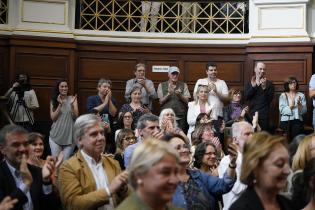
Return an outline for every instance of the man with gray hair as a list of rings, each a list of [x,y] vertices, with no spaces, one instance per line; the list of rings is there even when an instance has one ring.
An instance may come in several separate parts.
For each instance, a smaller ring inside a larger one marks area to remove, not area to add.
[[[164,135],[164,134],[161,130],[159,124],[159,117],[150,113],[149,114],[145,114],[140,117],[137,124],[137,128],[139,135],[138,139],[136,144],[129,145],[125,150],[124,155],[125,167],[127,168],[131,159],[131,157],[135,148],[145,140],[149,138],[161,139]]]
[[[183,131],[187,131],[187,119],[186,121],[188,106],[188,102],[191,96],[189,92],[187,84],[181,81],[178,81],[180,73],[179,68],[175,66],[171,66],[168,72],[168,76],[169,80],[161,83],[158,86],[157,92],[160,104],[161,104],[161,110],[168,108],[170,108],[174,111],[177,118],[176,120],[177,120],[178,125]]]
[[[121,170],[118,162],[110,157],[103,155],[106,143],[103,126],[98,116],[91,114],[88,114],[78,117],[74,125],[74,136],[79,148],[78,152],[72,157],[63,163],[59,170],[58,180],[60,196],[65,210],[81,210],[90,209],[107,210],[112,209],[124,198],[125,198],[128,192],[127,182],[128,178],[128,174],[126,171],[121,173]]]
[[[244,144],[250,139],[254,131],[252,125],[247,122],[243,121],[241,122],[237,122],[233,123],[232,128],[232,133],[233,143],[237,146],[238,154],[236,162],[236,169],[237,179],[231,191],[223,195],[223,210],[228,210],[231,204],[240,196],[241,192],[246,189],[246,185],[242,184],[240,181],[240,177],[242,161],[242,156]],[[225,155],[227,156],[224,156],[220,163],[218,169],[220,179],[222,176],[223,178],[224,173],[226,172],[227,168],[232,166],[229,165],[230,161],[229,155]]]
[[[48,156],[43,167],[41,168],[28,164],[27,162],[29,146],[28,137],[28,131],[22,127],[17,125],[5,125],[0,131],[0,148],[1,152],[4,156],[4,160],[0,162],[0,201],[4,199],[7,195],[13,199],[17,199],[18,201],[15,205],[14,210],[27,210],[58,209],[59,201],[53,190],[51,176],[54,174],[56,167],[55,168],[56,158]]]

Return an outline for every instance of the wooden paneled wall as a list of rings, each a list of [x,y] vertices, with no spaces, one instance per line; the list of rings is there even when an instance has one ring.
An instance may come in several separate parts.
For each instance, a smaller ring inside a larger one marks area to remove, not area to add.
[[[134,76],[133,71],[135,65],[139,62],[144,62],[147,67],[146,76],[153,80],[156,88],[160,82],[167,80],[167,73],[155,73],[151,71],[152,65],[176,65],[181,69],[180,79],[188,83],[191,93],[197,79],[205,77],[205,66],[208,61],[216,62],[218,66],[218,77],[226,81],[229,87],[235,87],[243,89],[245,83],[250,80],[255,62],[262,61],[266,63],[268,78],[272,80],[277,88],[272,107],[273,124],[277,124],[278,118],[278,97],[283,89],[283,80],[290,75],[296,75],[300,84],[300,90],[307,94],[309,80],[312,74],[313,44],[283,44],[269,43],[252,45],[201,45],[139,44],[113,43],[78,41],[71,39],[44,38],[20,36],[12,36],[10,37],[0,37],[0,89],[3,94],[13,82],[16,74],[23,71],[30,75],[32,84],[36,91],[41,108],[36,113],[36,119],[41,122],[50,122],[49,113],[49,104],[52,88],[58,79],[65,78],[69,79],[70,92],[78,95],[80,113],[85,113],[86,98],[96,93],[97,80],[102,77],[111,79],[113,84],[113,96],[118,100],[119,106],[124,103],[124,91],[126,81]],[[154,105],[156,114],[160,111],[157,100]],[[310,123],[311,110],[306,117]]]

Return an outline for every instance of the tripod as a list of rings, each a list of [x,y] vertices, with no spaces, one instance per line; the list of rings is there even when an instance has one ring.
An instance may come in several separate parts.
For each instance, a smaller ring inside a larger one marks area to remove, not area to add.
[[[28,119],[23,120],[23,122],[30,122],[32,125],[34,122],[34,120],[31,115],[30,112],[29,108],[26,105],[25,101],[23,97],[20,97],[20,95],[16,93],[13,99],[12,105],[10,109],[10,112],[12,113],[12,118],[14,122],[15,120],[15,119],[19,110],[21,106],[23,111],[24,110],[26,114],[27,118]],[[17,98],[16,103],[15,100],[16,96]],[[11,112],[12,111],[13,109],[13,112]],[[24,116],[23,117],[24,119]]]

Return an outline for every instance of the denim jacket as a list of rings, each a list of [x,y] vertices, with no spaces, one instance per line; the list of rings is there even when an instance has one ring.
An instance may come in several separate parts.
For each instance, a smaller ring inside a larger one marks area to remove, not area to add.
[[[225,173],[222,179],[214,176],[211,176],[198,170],[194,170],[188,169],[188,173],[190,176],[190,178],[194,180],[198,186],[202,191],[209,204],[210,209],[216,209],[217,196],[224,194],[230,191],[232,188],[235,182],[235,178],[230,177]],[[178,184],[175,192],[173,196],[172,203],[176,206],[185,209],[187,209],[187,204],[185,199],[184,190],[182,186],[183,185]]]

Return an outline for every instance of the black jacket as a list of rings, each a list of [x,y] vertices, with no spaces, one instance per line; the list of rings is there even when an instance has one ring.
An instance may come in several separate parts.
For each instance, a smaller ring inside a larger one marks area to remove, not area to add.
[[[257,194],[253,187],[248,187],[241,195],[231,206],[229,210],[264,210],[263,205],[260,200],[260,199]],[[279,195],[277,195],[277,200],[280,205],[281,210],[293,210],[290,200],[289,200],[283,196]]]
[[[35,166],[29,165],[28,164],[28,168],[33,177],[33,181],[30,188],[30,192],[34,209],[35,210],[39,210],[58,209],[60,203],[54,191],[46,196],[43,192],[43,186],[41,169]],[[27,201],[27,197],[16,185],[15,181],[7,164],[5,161],[1,161],[0,164],[0,202],[4,197],[9,196],[12,198],[18,198],[18,203],[14,206],[13,210],[23,210],[23,206]]]

